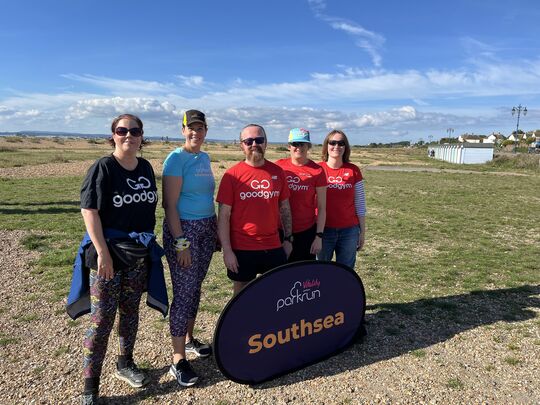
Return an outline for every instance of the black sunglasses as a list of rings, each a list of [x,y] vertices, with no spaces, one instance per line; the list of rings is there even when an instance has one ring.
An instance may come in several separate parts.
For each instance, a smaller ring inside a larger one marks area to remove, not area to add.
[[[346,145],[345,141],[341,140],[332,140],[328,141],[328,144],[332,146],[336,146],[337,145],[342,147]]]
[[[288,144],[291,146],[297,148],[301,148],[303,146],[309,144],[305,142],[292,142]]]
[[[143,135],[143,132],[140,128],[136,127],[128,129],[129,128],[121,127],[117,127],[115,130],[115,134],[119,136],[127,136],[128,132],[134,137],[139,137]]]
[[[258,145],[262,144],[265,142],[265,138],[263,137],[257,137],[253,138],[247,138],[240,141],[245,144],[247,146],[251,146],[254,142]]]

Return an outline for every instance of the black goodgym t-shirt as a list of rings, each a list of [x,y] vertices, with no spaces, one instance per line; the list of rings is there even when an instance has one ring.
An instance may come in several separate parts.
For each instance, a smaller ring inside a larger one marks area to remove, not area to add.
[[[138,158],[138,166],[132,171],[124,169],[112,155],[100,159],[94,163],[87,173],[81,188],[81,208],[98,209],[103,228],[112,228],[128,232],[137,232],[148,231],[153,232],[155,225],[155,214],[158,198],[156,182],[152,167],[148,161],[142,158]]]

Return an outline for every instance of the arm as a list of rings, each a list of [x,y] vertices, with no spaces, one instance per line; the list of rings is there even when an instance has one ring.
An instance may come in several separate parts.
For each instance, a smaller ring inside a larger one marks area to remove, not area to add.
[[[218,234],[223,251],[223,256],[225,267],[233,272],[238,273],[238,264],[237,259],[232,249],[230,238],[230,220],[232,209],[233,208],[229,205],[219,203],[218,226]]]
[[[283,227],[284,235],[289,237],[292,233],[292,219],[289,201],[287,200],[279,201],[279,206],[281,221]],[[283,241],[283,248],[285,251],[287,258],[289,257],[292,251],[292,245],[290,241]]]
[[[359,234],[359,240],[357,250],[361,250],[363,248],[365,241],[366,227],[365,222],[366,206],[363,179],[355,184],[355,208],[356,212],[359,222],[360,229]]]
[[[326,194],[327,186],[321,187],[316,187],[317,201],[317,213],[316,232],[319,233],[323,232],[324,230],[326,218]],[[314,240],[311,246],[310,253],[315,255],[319,253],[322,247],[322,238],[315,236]]]
[[[181,194],[183,179],[182,177],[172,176],[163,176],[163,183],[162,187],[163,195],[163,207],[165,211],[165,217],[168,227],[173,238],[184,236],[178,212],[176,206]],[[181,267],[189,267],[191,264],[191,256],[189,248],[188,248],[177,253],[177,261]]]
[[[108,248],[106,242],[103,231],[102,223],[97,209],[91,209],[83,208],[81,211],[86,228],[98,255],[97,262],[98,267],[97,272],[98,276],[102,277],[106,280],[112,279],[114,275],[113,262]]]

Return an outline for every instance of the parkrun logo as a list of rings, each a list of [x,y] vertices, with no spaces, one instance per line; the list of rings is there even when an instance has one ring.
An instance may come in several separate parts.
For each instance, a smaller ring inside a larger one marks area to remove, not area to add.
[[[302,185],[298,184],[301,180],[299,177],[295,176],[287,176],[286,179],[287,180],[289,189],[293,190],[294,191],[304,191],[308,190],[308,185]]]
[[[119,195],[115,195],[112,199],[114,207],[118,208],[123,206],[124,204],[128,205],[132,203],[136,203],[143,202],[153,203],[158,200],[158,196],[156,191],[147,190],[152,186],[150,180],[142,176],[140,176],[137,180],[129,179],[126,180],[127,184],[131,189],[140,192],[135,192],[131,194]]]
[[[315,280],[307,280],[303,282],[296,281],[291,289],[290,289],[288,297],[278,299],[276,306],[276,312],[279,312],[280,309],[304,302],[304,300],[309,301],[314,300],[321,297],[321,291],[318,289],[320,285],[320,281],[317,279]],[[316,286],[316,289],[311,289]]]
[[[251,181],[250,186],[252,189],[257,191],[240,192],[239,196],[242,201],[249,198],[259,198],[270,199],[275,197],[279,197],[281,191],[269,191],[270,185],[270,181],[265,179],[260,181],[255,179]]]
[[[352,184],[342,184],[344,179],[340,176],[329,176],[328,179],[328,183],[330,183],[328,186],[329,189],[337,189],[341,190],[345,189],[349,189],[353,187]]]
[[[249,354],[253,354],[257,353],[263,349],[272,349],[276,344],[283,345],[289,343],[292,339],[296,340],[304,338],[307,336],[321,332],[325,329],[329,329],[343,325],[345,321],[344,312],[338,312],[334,315],[330,314],[323,318],[319,318],[311,322],[307,321],[304,319],[300,320],[299,324],[295,322],[289,327],[284,330],[280,330],[275,333],[270,333],[262,337],[262,334],[258,333],[251,336],[248,340],[249,350]]]

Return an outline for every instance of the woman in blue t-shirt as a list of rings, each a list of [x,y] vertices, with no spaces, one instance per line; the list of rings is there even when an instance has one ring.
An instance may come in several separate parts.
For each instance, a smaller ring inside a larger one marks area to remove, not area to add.
[[[173,290],[173,300],[170,311],[170,329],[172,337],[173,355],[173,363],[170,368],[170,374],[175,377],[181,386],[192,386],[199,379],[186,357],[186,352],[195,354],[200,357],[208,357],[211,353],[211,347],[194,338],[193,331],[201,294],[201,285],[206,275],[217,242],[217,224],[213,199],[215,184],[208,154],[200,150],[208,130],[205,116],[201,111],[189,110],[183,116],[182,133],[185,138],[184,145],[170,153],[164,162],[163,173],[163,204],[165,211],[165,217],[163,225],[163,237],[167,260],[170,268]]]

